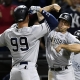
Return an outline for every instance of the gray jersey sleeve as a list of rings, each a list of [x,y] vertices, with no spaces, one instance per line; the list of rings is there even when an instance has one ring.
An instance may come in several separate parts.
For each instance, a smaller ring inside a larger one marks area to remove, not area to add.
[[[36,35],[34,35],[36,39],[38,39],[42,37],[47,34],[50,30],[49,25],[48,27],[47,23],[43,23],[39,25],[33,25],[35,26],[33,32],[34,30],[34,34]]]
[[[5,34],[3,33],[1,34],[0,35],[0,47],[2,47],[6,45],[5,40]]]
[[[73,35],[69,33],[68,32],[67,39],[67,40],[69,44],[74,43],[80,43],[80,41]]]

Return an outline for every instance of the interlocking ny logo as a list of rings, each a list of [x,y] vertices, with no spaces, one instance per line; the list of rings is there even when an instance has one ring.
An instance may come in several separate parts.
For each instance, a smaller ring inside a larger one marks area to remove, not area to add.
[[[67,19],[69,17],[66,15],[63,16]]]

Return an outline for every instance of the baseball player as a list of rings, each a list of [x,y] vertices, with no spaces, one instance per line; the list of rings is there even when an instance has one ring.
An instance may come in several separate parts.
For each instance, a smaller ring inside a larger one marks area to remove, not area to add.
[[[70,28],[70,27],[72,20],[72,16],[71,18],[70,14],[66,13],[62,13],[59,17],[59,23],[57,28],[51,31],[47,37],[46,42],[46,56],[49,67],[48,76],[48,80],[75,80],[74,73],[74,72],[71,61],[70,62],[70,58],[71,52],[70,51],[65,49],[61,49],[61,51],[57,52],[56,49],[58,46],[58,45],[63,44],[78,43],[80,43],[80,41],[73,36],[73,35],[66,31]]]
[[[21,6],[16,7],[14,11],[14,18],[16,22],[16,24],[14,24],[11,26],[12,27],[6,30],[1,34],[0,35],[0,46],[7,46],[9,49],[11,53],[12,57],[12,68],[10,74],[10,80],[40,80],[36,69],[36,64],[38,56],[39,46],[40,41],[39,39],[43,36],[48,33],[51,27],[53,27],[53,29],[57,26],[58,22],[56,18],[49,13],[45,11],[41,8],[37,7],[33,7],[35,8],[31,10],[34,12],[37,11],[41,13],[45,18],[47,21],[46,23],[46,21],[39,25],[34,25],[30,27],[28,27],[29,18],[28,11],[27,7],[23,5],[19,5]],[[50,25],[55,25],[50,27],[48,24],[50,23]],[[56,23],[53,23],[54,22]]]
[[[79,60],[80,56],[79,52],[80,54],[79,46],[80,44],[67,44],[69,45],[64,44],[60,44],[56,49],[57,53],[58,52],[62,49],[66,49],[73,52],[76,52],[71,54],[71,59],[74,70],[75,78],[75,80],[80,80],[80,61]],[[76,30],[78,31],[74,31],[76,32],[74,34],[76,38],[80,40],[80,30]],[[76,53],[77,53],[77,54],[76,55]]]
[[[80,80],[80,54],[75,54],[74,51],[72,55],[71,53],[71,58],[73,69],[74,67],[75,80]],[[78,39],[80,40],[80,30],[78,30],[74,32],[74,36]]]

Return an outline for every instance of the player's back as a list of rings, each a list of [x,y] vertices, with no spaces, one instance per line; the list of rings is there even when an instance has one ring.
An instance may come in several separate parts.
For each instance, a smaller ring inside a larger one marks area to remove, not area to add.
[[[46,34],[47,33],[47,29],[45,25],[45,23],[41,24],[45,27],[40,26],[42,25],[35,25],[31,27],[24,27],[19,29],[17,28],[17,24],[13,25],[12,28],[9,29],[5,31],[5,41],[7,46],[11,52],[11,53],[13,60],[14,63],[13,64],[23,61],[30,61],[36,63],[38,55],[39,47],[40,40],[38,39],[40,38]]]

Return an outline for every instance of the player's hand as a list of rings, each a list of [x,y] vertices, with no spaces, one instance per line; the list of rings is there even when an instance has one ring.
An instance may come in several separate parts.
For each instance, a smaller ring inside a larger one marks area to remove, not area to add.
[[[39,11],[41,7],[39,6],[31,6],[29,9],[29,14],[34,14],[38,12],[39,12]]]
[[[61,45],[60,45],[54,49],[57,51],[55,52],[59,53],[60,52],[62,48],[61,49]]]
[[[54,4],[53,5],[53,10],[56,10],[58,13],[61,8],[57,3],[56,5],[56,3]]]

